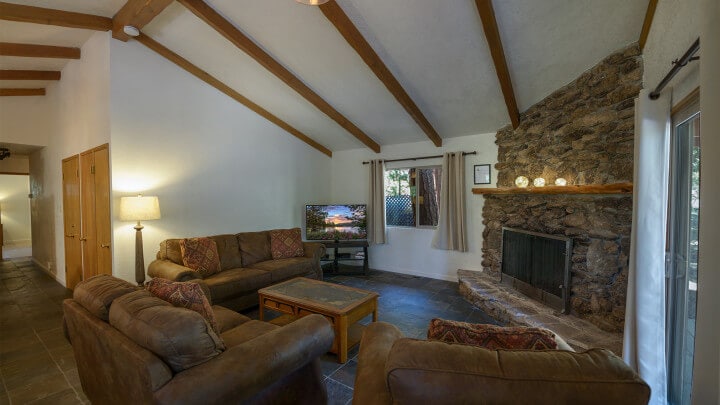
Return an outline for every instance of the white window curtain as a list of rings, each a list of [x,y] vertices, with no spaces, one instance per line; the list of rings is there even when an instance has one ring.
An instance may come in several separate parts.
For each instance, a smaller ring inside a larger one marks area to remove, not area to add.
[[[668,195],[670,124],[670,96],[666,90],[658,100],[650,100],[648,96],[649,90],[643,89],[636,101],[635,119],[633,218],[624,335],[623,359],[651,386],[651,405],[665,405],[667,401],[667,374],[665,338],[666,334],[665,269],[665,256]]]
[[[440,193],[438,224],[433,237],[432,246],[437,249],[454,250],[463,252],[467,251],[467,233],[465,219],[465,168],[463,151],[446,153],[443,155],[441,188]]]
[[[369,195],[367,233],[368,231],[368,242],[371,244],[385,244],[386,240],[386,226],[384,178],[385,165],[383,160],[371,160],[369,165],[370,167],[370,184]]]

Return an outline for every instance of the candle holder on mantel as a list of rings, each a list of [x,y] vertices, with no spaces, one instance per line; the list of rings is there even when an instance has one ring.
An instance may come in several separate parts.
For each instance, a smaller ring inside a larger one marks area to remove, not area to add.
[[[135,197],[121,197],[120,204],[120,219],[124,221],[138,221],[134,228],[136,231],[135,256],[135,279],[139,286],[143,286],[145,279],[144,257],[143,253],[142,230],[145,227],[140,223],[143,221],[161,219],[158,196],[145,196],[139,195]]]

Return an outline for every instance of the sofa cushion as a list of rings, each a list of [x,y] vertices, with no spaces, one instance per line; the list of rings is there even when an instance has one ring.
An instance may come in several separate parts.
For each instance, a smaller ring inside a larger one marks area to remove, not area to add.
[[[304,252],[300,228],[293,228],[291,229],[278,229],[270,231],[270,243],[272,258],[277,259],[290,258],[295,257],[304,256]]]
[[[237,235],[242,261],[242,267],[248,267],[255,263],[272,259],[270,247],[270,237],[268,231],[262,231],[258,232],[248,232],[238,233]]]
[[[546,329],[529,327],[504,327],[486,324],[477,324],[439,319],[435,318],[430,321],[426,339],[442,341],[448,343],[459,343],[483,347],[491,350],[500,349],[527,350],[536,350],[557,349],[554,333]]]
[[[251,319],[243,315],[222,306],[214,305],[212,307],[220,332],[222,333],[234,328],[251,320]],[[230,347],[229,346],[226,341],[225,343],[226,347]]]
[[[224,270],[234,268],[242,267],[242,262],[237,237],[233,234],[225,234],[221,235],[217,235],[209,237],[215,241],[220,261],[221,269]]]
[[[205,362],[219,355],[225,348],[224,344],[201,315],[189,309],[176,307],[144,290],[140,290],[125,295],[116,299],[110,309],[109,321],[111,325],[127,336],[137,344],[152,352],[164,360],[175,373]]]
[[[141,288],[126,281],[104,274],[91,277],[78,283],[73,292],[73,299],[95,316],[107,322],[109,318],[109,309],[113,301],[117,298],[131,292],[136,291]]]
[[[181,239],[174,238],[176,239],[166,239],[160,243],[160,248],[156,256],[157,260],[168,260],[174,263],[178,264],[183,265],[181,249],[180,248],[180,243]]]
[[[294,277],[305,275],[313,270],[313,260],[305,257],[296,257],[294,258],[271,260],[254,264],[252,268],[264,270],[271,274],[273,283]]]
[[[183,265],[198,272],[204,278],[221,271],[220,265],[220,261],[216,243],[213,239],[206,237],[201,237],[197,238],[186,238],[180,241],[180,245],[182,256]]]
[[[153,278],[147,285],[147,290],[152,294],[170,303],[175,306],[190,309],[200,314],[208,322],[218,336],[220,332],[213,309],[200,284],[193,282],[175,282],[160,278]]]
[[[228,349],[229,348],[241,344],[276,329],[281,327],[267,322],[255,320],[251,320],[227,331],[222,334],[221,336]]]
[[[266,271],[258,269],[237,268],[222,271],[209,277],[204,280],[207,284],[211,291],[214,301],[219,303],[225,300],[249,293],[257,290],[270,284],[272,279],[270,273]]]

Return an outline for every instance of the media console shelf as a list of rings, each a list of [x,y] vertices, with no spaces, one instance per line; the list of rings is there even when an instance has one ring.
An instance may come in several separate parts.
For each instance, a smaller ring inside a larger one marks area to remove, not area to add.
[[[324,241],[323,244],[329,252],[330,248],[333,250],[332,257],[327,256],[321,259],[321,264],[324,262],[331,266],[333,272],[339,272],[340,266],[339,262],[346,261],[362,261],[363,263],[362,267],[363,269],[362,273],[352,273],[353,274],[359,274],[368,275],[369,266],[368,265],[368,241]],[[363,258],[358,258],[354,253],[340,252],[338,251],[345,248],[363,248]],[[344,254],[349,255],[346,257],[340,257]],[[350,273],[343,273],[346,274],[352,274]]]
[[[513,187],[491,188],[472,188],[473,194],[486,195],[519,194],[632,194],[633,190],[633,183],[613,183],[611,184],[575,185],[561,186],[530,187],[526,188]]]

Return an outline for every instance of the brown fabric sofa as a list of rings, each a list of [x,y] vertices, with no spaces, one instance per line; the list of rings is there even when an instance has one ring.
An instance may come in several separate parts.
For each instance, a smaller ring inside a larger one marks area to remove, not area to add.
[[[354,404],[363,405],[386,404],[524,404],[648,404],[651,388],[618,357],[605,349],[594,349],[579,353],[563,350],[532,351],[528,350],[492,350],[466,345],[404,338],[398,328],[383,322],[369,324],[362,337],[359,353],[353,400]]]
[[[264,287],[295,277],[306,277],[322,280],[322,271],[319,260],[325,253],[325,246],[320,243],[303,242],[305,257],[272,260],[269,231],[261,231],[209,236],[216,242],[222,271],[203,279],[210,291],[214,303],[238,311],[258,304],[257,290]],[[180,247],[180,239],[167,239],[161,243],[155,260],[148,266],[148,276],[159,277],[177,281],[185,281],[202,278],[199,274],[183,265]]]
[[[220,330],[219,339],[202,315],[188,309],[176,307],[127,282],[102,274],[82,282],[74,289],[73,298],[63,301],[65,333],[72,345],[83,390],[93,404],[190,404],[269,403],[306,404],[327,403],[327,397],[318,357],[330,349],[334,336],[330,323],[320,315],[307,316],[283,327],[250,319],[223,307],[212,306]]]

